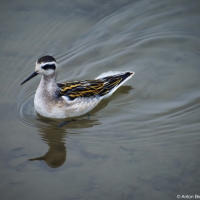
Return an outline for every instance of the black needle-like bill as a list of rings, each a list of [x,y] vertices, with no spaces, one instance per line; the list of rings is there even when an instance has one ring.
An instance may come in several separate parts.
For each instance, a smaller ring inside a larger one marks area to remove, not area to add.
[[[37,75],[38,75],[38,72],[33,72],[28,78],[24,80],[21,84],[22,85],[26,82],[28,81]]]

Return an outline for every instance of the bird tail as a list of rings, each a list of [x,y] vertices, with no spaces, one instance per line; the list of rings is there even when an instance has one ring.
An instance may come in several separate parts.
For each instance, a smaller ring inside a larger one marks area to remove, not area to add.
[[[103,74],[102,74],[95,79],[98,79],[103,80],[105,84],[103,90],[98,94],[102,97],[108,97],[114,93],[118,88],[132,77],[136,73],[132,72],[108,72]]]

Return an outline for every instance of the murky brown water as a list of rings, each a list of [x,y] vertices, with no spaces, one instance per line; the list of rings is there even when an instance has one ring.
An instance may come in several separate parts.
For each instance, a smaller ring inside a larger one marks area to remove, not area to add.
[[[200,57],[200,1],[175,0],[159,1],[152,0],[130,1],[91,1],[87,0],[79,1],[23,1],[13,2],[5,1],[1,3],[0,10],[1,27],[0,32],[1,53],[0,84],[0,125],[1,129],[0,152],[0,195],[2,200],[15,199],[25,200],[29,199],[106,200],[159,199],[176,199],[178,194],[200,194],[200,169],[199,153],[200,147]],[[88,116],[84,116],[66,125],[59,127],[63,120],[52,120],[39,117],[35,112],[33,106],[34,93],[39,82],[38,77],[21,87],[19,83],[33,71],[35,62],[38,57],[46,54],[53,54],[60,63],[57,80],[91,79],[103,72],[114,70],[131,70],[136,72],[135,78],[131,79],[110,98],[104,101]]]

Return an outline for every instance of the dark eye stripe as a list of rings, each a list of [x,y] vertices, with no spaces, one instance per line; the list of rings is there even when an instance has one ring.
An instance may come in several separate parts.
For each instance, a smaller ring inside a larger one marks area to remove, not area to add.
[[[41,67],[45,70],[50,69],[56,70],[54,69],[56,68],[55,64],[48,64]]]

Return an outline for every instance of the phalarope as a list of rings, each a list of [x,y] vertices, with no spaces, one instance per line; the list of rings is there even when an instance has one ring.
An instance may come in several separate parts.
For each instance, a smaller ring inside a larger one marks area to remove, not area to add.
[[[56,83],[56,71],[57,63],[54,57],[48,55],[42,57],[38,59],[36,63],[35,70],[28,78],[21,83],[21,85],[37,75],[41,73],[42,77],[35,94],[34,101],[34,105],[36,112],[45,117],[54,118],[66,118],[80,116],[87,113],[93,109],[101,100],[113,94],[118,88],[135,74],[134,72],[110,72],[104,73],[99,76],[95,80],[73,81],[60,83]]]

